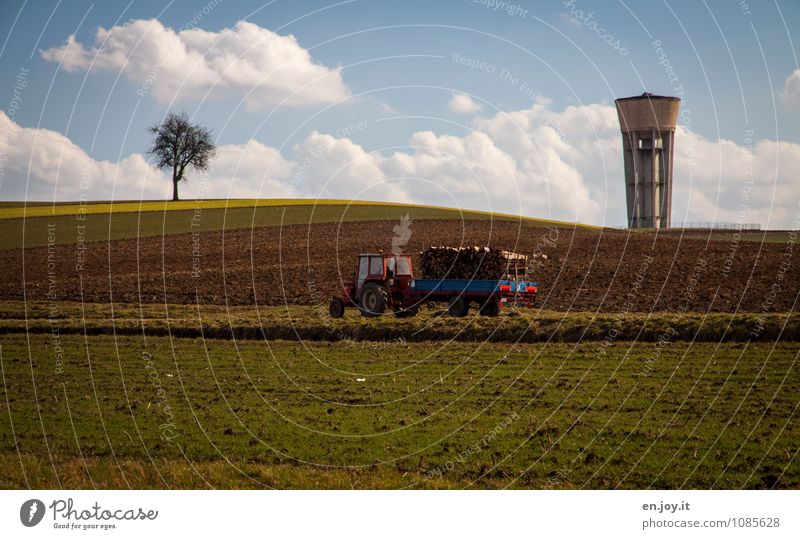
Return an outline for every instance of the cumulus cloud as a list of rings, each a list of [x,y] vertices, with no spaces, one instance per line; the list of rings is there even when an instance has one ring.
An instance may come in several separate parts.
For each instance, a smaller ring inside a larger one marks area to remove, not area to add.
[[[139,87],[140,96],[150,92],[158,99],[165,102],[177,98],[210,95],[228,95],[232,92],[246,99],[250,106],[276,104],[286,99],[285,105],[296,106],[332,103],[351,95],[343,81],[340,69],[327,67],[314,61],[308,50],[304,49],[293,35],[283,36],[249,22],[240,21],[232,28],[214,32],[193,28],[176,31],[153,19],[131,21],[108,29],[98,28],[93,46],[88,47],[76,41],[74,36],[69,36],[62,46],[40,51],[45,60],[59,62],[66,72],[91,69],[120,72]]]
[[[528,202],[523,207],[523,212],[536,211],[554,218],[594,223],[617,224],[613,217],[618,213],[625,215],[624,207],[619,207],[619,201],[624,199],[613,194],[614,181],[621,176],[619,133],[615,111],[603,105],[571,106],[560,112],[551,111],[546,100],[539,100],[528,109],[501,113],[489,118],[480,118],[475,121],[475,128],[488,134],[498,147],[513,157],[519,168],[520,188],[528,194]],[[609,214],[613,222],[608,223]]]
[[[0,197],[5,199],[60,200],[77,200],[82,194],[95,199],[110,199],[117,185],[123,188],[117,191],[118,198],[164,198],[166,191],[166,177],[151,168],[140,154],[134,154],[117,163],[94,160],[80,148],[60,133],[44,129],[22,128],[0,110],[0,151],[3,181],[0,185]]]
[[[482,106],[473,100],[469,95],[461,93],[454,93],[448,104],[448,110],[455,113],[464,114],[473,114],[482,110]]]
[[[406,147],[385,155],[370,151],[349,139],[314,131],[284,154],[258,141],[221,146],[207,176],[192,173],[180,192],[184,198],[264,197],[335,198],[434,204],[596,224],[624,225],[626,215],[620,133],[614,107],[598,104],[568,107],[561,111],[550,110],[545,102],[538,102],[528,109],[474,119],[472,132],[459,136],[423,131],[412,134]],[[797,195],[800,190],[800,144],[767,140],[711,140],[679,126],[676,133],[673,209],[673,221],[755,222],[769,228],[790,228],[800,212]],[[153,170],[142,155],[133,154],[117,163],[94,160],[62,134],[46,130],[22,128],[0,112],[0,198],[7,199],[75,200],[82,193],[81,184],[89,182],[88,197],[96,199],[168,198],[171,184],[165,174]]]
[[[169,197],[171,186],[170,178],[163,172],[155,170],[141,154],[134,153],[118,162],[95,160],[64,135],[50,130],[21,127],[0,110],[0,198],[10,200],[77,200],[82,197],[91,200],[120,200],[165,199]],[[293,163],[284,159],[277,150],[252,140],[245,145],[221,145],[208,175],[202,175],[191,170],[187,172],[188,180],[180,184],[182,198],[207,197],[225,197],[240,198],[256,196],[273,197],[295,196],[288,181],[293,169]]]
[[[299,196],[289,180],[295,169],[295,163],[284,158],[277,149],[252,139],[243,145],[231,144],[218,147],[216,156],[212,161],[208,173],[199,176],[190,170],[188,181],[181,186],[181,195],[185,198],[288,198]]]
[[[293,177],[296,190],[307,195],[322,198],[352,198],[365,200],[402,201],[410,200],[400,183],[391,181],[386,175],[383,168],[384,160],[381,155],[368,152],[362,147],[347,138],[338,138],[314,131],[301,143],[294,146],[295,162],[306,165],[302,173]]]
[[[800,214],[797,194],[800,190],[800,178],[796,173],[800,164],[800,144],[763,139],[740,143],[723,139],[714,141],[679,127],[676,136],[673,206],[673,221],[708,221],[734,223],[758,223],[767,228],[790,228]]]
[[[793,73],[786,78],[782,89],[779,93],[781,99],[786,106],[796,109],[800,109],[800,69],[796,69]]]

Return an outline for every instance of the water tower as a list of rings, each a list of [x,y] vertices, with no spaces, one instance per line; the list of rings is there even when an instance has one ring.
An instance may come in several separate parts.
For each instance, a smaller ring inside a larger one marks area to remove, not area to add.
[[[677,97],[661,96],[645,93],[639,96],[616,99],[616,106],[622,133],[628,219],[628,228],[669,228],[671,223],[671,211],[674,135],[681,100]]]

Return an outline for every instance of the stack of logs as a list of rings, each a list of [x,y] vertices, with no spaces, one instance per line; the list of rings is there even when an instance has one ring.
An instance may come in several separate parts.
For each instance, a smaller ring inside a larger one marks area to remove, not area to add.
[[[527,262],[527,256],[499,249],[494,249],[487,247],[446,247],[440,246],[429,248],[420,252],[419,268],[422,278],[443,279],[501,279],[507,276],[511,278],[522,278]]]

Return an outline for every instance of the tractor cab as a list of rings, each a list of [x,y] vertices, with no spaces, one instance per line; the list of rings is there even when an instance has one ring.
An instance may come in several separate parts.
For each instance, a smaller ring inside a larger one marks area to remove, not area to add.
[[[362,254],[358,256],[356,270],[357,278],[354,299],[360,299],[364,284],[373,281],[384,282],[390,286],[397,284],[403,287],[407,287],[413,278],[410,256],[405,255],[381,254]]]

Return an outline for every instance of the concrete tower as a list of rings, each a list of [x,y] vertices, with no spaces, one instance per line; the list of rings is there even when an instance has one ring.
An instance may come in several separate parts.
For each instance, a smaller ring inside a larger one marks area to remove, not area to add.
[[[629,228],[669,228],[671,223],[671,211],[674,133],[679,111],[680,99],[676,97],[658,96],[648,93],[638,96],[616,99],[616,105],[622,134]]]

